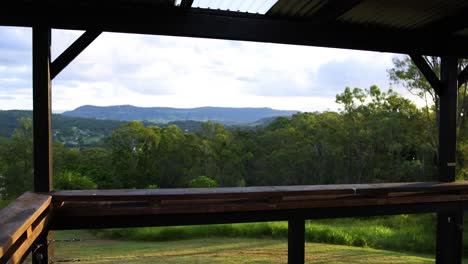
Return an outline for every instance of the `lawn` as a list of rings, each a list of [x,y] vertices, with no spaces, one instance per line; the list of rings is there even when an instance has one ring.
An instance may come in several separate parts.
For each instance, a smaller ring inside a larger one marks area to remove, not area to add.
[[[56,233],[56,239],[81,238],[79,242],[55,242],[55,260],[78,260],[82,263],[193,263],[287,263],[287,241],[283,239],[222,238],[203,238],[173,241],[158,242],[130,241],[106,239],[98,239],[89,233],[82,231],[78,232],[64,231]],[[413,264],[434,263],[433,257],[429,255],[413,254],[367,248],[313,243],[306,243],[306,263],[345,263],[350,264],[373,263],[378,264],[389,263],[400,263]]]

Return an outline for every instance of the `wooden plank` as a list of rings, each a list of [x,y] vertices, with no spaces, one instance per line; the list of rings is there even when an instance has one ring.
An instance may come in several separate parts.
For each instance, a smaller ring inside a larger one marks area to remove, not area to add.
[[[209,199],[241,199],[264,198],[279,198],[315,195],[372,195],[403,192],[425,192],[464,191],[468,191],[468,181],[459,181],[451,183],[427,182],[401,183],[363,184],[327,185],[297,186],[246,187],[222,188],[185,188],[163,189],[141,190],[87,190],[59,191],[51,192],[54,202],[59,203],[65,201],[116,201],[141,200],[145,201],[160,200],[186,200]]]
[[[461,202],[455,202],[398,204],[392,205],[380,205],[366,206],[310,208],[283,210],[276,210],[254,211],[242,213],[236,212],[208,213],[186,213],[182,215],[176,214],[140,215],[136,217],[132,215],[92,216],[85,216],[75,215],[71,216],[59,215],[54,215],[50,226],[51,230],[74,229],[85,229],[108,228],[162,226],[195,225],[212,224],[240,223],[273,221],[287,221],[293,217],[300,217],[304,219],[322,219],[329,218],[360,217],[401,214],[442,213],[449,213],[455,210],[459,210]],[[464,203],[466,209],[468,209],[468,204]]]
[[[444,87],[439,79],[426,61],[423,56],[414,54],[410,54],[410,56],[414,63],[415,63],[419,70],[430,84],[439,96],[443,91]]]
[[[42,213],[49,208],[52,198],[48,195],[38,194],[27,192],[21,196],[4,209],[0,211],[0,224],[1,228],[0,237],[0,257],[2,257],[9,248],[25,233]]]
[[[6,261],[5,263],[10,264],[14,264],[21,263],[26,256],[29,250],[33,244],[36,240],[42,233],[47,231],[47,225],[49,218],[47,215],[41,219],[30,233],[28,233],[26,238],[21,243],[19,246]]]
[[[400,196],[384,198],[368,198],[360,196],[335,199],[305,200],[301,200],[270,202],[261,202],[254,200],[249,203],[244,201],[240,203],[225,203],[189,204],[165,205],[139,204],[119,202],[115,206],[113,202],[66,202],[59,208],[54,209],[54,215],[71,216],[120,216],[124,215],[128,216],[151,215],[178,214],[182,215],[192,213],[204,213],[202,214],[231,212],[246,213],[254,211],[269,211],[280,210],[303,209],[330,208],[356,207],[359,206],[380,206],[393,205],[434,203],[453,202],[464,202],[468,201],[468,195],[448,194],[440,194],[438,195]]]

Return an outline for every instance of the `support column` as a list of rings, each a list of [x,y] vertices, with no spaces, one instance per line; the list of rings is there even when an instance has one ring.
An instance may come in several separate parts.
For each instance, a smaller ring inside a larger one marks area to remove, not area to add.
[[[305,220],[300,218],[296,218],[288,220],[288,264],[303,264],[305,260]]]
[[[33,58],[33,129],[34,176],[34,192],[48,192],[52,190],[52,133],[51,122],[52,118],[51,111],[51,90],[50,67],[50,53],[51,31],[49,27],[40,25],[41,26],[34,26],[32,30]],[[32,260],[34,264],[38,264],[49,263],[50,256],[48,250],[48,234],[46,233],[41,235],[32,248]]]
[[[439,176],[439,181],[444,182],[450,182],[455,181],[456,151],[456,125],[457,113],[458,71],[457,67],[458,63],[457,58],[453,57],[443,57],[441,60],[441,81],[443,89],[439,92],[440,103],[439,140],[438,156]],[[450,263],[455,264],[461,264],[462,245],[463,212],[460,206],[460,210],[449,213],[438,213],[437,219],[436,264],[442,264]]]

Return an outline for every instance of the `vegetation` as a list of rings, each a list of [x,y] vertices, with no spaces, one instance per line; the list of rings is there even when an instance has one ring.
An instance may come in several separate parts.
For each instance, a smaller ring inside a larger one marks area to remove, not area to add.
[[[313,221],[306,222],[306,241],[311,242],[375,248],[424,253],[433,253],[435,249],[435,215],[427,215],[412,216],[406,215],[399,215],[397,216],[362,218],[354,218]],[[113,229],[100,230],[93,233],[102,238],[149,241],[166,241],[214,237],[231,237],[287,239],[287,222],[266,222],[264,223],[239,224],[193,226],[146,228]]]
[[[85,176],[83,176],[76,172],[70,171],[63,171],[55,175],[54,180],[54,189],[59,190],[88,190],[95,189],[98,187],[92,180]]]
[[[436,173],[436,151],[430,144],[429,135],[422,128],[426,121],[423,111],[417,108],[413,103],[390,90],[383,92],[375,85],[368,89],[348,88],[336,98],[343,107],[342,112],[302,113],[296,114],[290,118],[279,117],[266,126],[253,130],[236,129],[232,131],[217,123],[204,122],[199,133],[187,133],[175,125],[160,127],[136,121],[122,124],[104,139],[100,147],[70,148],[57,141],[54,145],[54,167],[56,175],[71,174],[86,177],[100,188],[146,188],[151,185],[163,188],[188,187],[203,179],[202,175],[214,181],[210,186],[247,186],[387,182],[416,181],[434,180]],[[0,170],[5,178],[6,198],[14,197],[31,188],[32,178],[32,159],[31,119],[21,118],[21,125],[10,138],[1,138],[0,143]]]
[[[397,59],[389,74],[394,82],[400,82],[422,98],[432,98],[433,103],[421,108],[392,90],[384,91],[374,85],[367,89],[347,88],[335,98],[342,108],[339,112],[298,113],[290,117],[280,117],[254,129],[229,128],[211,121],[200,123],[197,131],[190,131],[173,124],[158,125],[140,121],[108,123],[103,133],[97,134],[86,134],[92,145],[81,144],[75,145],[62,141],[55,130],[54,156],[55,188],[62,189],[155,188],[280,185],[356,183],[419,181],[437,180],[437,124],[438,108],[437,99],[410,61]],[[435,220],[430,216],[398,216],[394,217],[351,220],[315,221],[307,224],[307,241],[433,253]],[[15,112],[18,116],[16,127],[9,136],[0,137],[0,193],[3,200],[11,200],[32,187],[32,126],[31,119]],[[112,230],[97,233],[102,236],[155,240],[197,238],[208,235],[230,237],[238,236],[284,238],[286,234],[286,223],[253,224],[174,228]],[[467,179],[468,132],[464,116],[467,92],[465,84],[460,90],[457,156],[457,178]],[[95,120],[83,119],[84,127],[79,127],[78,122],[73,137],[83,136],[80,131],[97,131]]]

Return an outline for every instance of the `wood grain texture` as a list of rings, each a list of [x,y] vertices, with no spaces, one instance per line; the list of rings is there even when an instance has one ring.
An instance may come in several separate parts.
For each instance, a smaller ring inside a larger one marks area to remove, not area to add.
[[[7,207],[0,211],[0,225],[1,229],[0,236],[0,259],[4,256],[10,247],[16,243],[22,236],[29,238],[28,234],[33,234],[36,229],[33,225],[38,219],[50,206],[52,198],[48,195],[38,194],[27,192],[21,196]]]
[[[188,214],[214,214],[232,213],[247,214],[253,212],[266,212],[305,209],[369,207],[378,206],[402,206],[412,204],[422,204],[463,203],[468,201],[468,182],[436,183],[426,183],[395,183],[373,184],[339,185],[293,186],[230,188],[191,189],[124,190],[72,191],[64,191],[52,192],[53,200],[56,205],[53,215],[64,217],[101,217],[113,216],[117,217],[177,215],[181,217]]]
[[[294,199],[294,197],[307,196],[318,197],[319,195],[323,196],[338,195],[384,195],[408,192],[434,192],[457,191],[468,191],[468,182],[463,181],[446,183],[432,182],[396,183],[366,184],[321,185],[303,186],[277,186],[255,187],[215,188],[186,188],[163,189],[141,190],[89,190],[61,191],[51,192],[54,202],[58,203],[68,201],[146,201],[169,200],[183,200],[228,199],[252,199],[256,198],[271,199]]]

